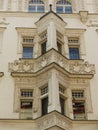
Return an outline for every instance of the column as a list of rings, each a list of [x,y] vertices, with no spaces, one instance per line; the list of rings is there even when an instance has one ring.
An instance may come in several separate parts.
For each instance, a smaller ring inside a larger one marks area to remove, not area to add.
[[[59,87],[58,80],[56,75],[56,71],[54,70],[52,70],[51,73],[51,78],[49,80],[49,85],[48,83],[49,89],[49,101],[48,108],[48,112],[54,111],[55,110],[59,112],[61,111],[59,97]]]
[[[56,49],[57,51],[57,46],[56,33],[56,29],[53,21],[52,20],[49,24],[47,31],[48,38],[47,39],[47,50],[51,49],[52,48]]]

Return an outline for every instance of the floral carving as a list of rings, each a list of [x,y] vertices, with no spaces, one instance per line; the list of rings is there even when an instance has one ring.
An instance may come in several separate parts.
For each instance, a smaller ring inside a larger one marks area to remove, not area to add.
[[[53,48],[50,52],[49,50],[45,55],[39,57],[39,58],[28,60],[23,59],[16,61],[13,62],[15,63],[9,63],[9,71],[12,72],[36,72],[50,64],[55,63],[59,65],[61,67],[66,71],[72,74],[93,74],[95,73],[95,69],[94,65],[87,63],[89,62],[85,62],[82,60],[70,60],[65,57],[61,55],[56,51]]]

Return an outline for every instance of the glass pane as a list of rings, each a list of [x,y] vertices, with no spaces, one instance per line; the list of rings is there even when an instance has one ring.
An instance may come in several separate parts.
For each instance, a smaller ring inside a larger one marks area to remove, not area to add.
[[[36,6],[31,6],[33,5],[29,6],[29,10],[28,8],[29,12],[36,12]]]
[[[32,102],[30,101],[21,101],[21,109],[32,109]]]
[[[39,0],[30,0],[29,3],[30,4],[44,4],[43,1]]]
[[[80,59],[79,54],[79,48],[69,48],[69,51],[70,59]]]
[[[61,6],[57,6],[56,8],[56,12],[59,13],[63,13],[63,7]]]
[[[38,6],[37,8],[37,12],[44,12],[44,6]]]
[[[23,47],[23,58],[32,58],[33,56],[33,48],[31,47]]]
[[[66,6],[65,9],[65,13],[72,13],[72,7],[70,6]]]

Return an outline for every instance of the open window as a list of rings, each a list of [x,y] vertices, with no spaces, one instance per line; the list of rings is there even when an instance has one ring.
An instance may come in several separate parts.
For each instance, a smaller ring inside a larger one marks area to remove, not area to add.
[[[33,98],[32,100],[33,96],[33,90],[23,89],[21,90],[20,91],[20,118],[23,119],[32,119],[32,115],[33,103]]]
[[[84,92],[83,90],[74,90],[76,91],[72,91],[72,96],[73,100],[72,101],[73,111],[73,115],[74,119],[79,120],[83,119],[81,120],[86,119],[85,105]]]
[[[46,84],[45,86],[41,88],[41,104],[42,116],[47,114],[48,112],[48,86]]]

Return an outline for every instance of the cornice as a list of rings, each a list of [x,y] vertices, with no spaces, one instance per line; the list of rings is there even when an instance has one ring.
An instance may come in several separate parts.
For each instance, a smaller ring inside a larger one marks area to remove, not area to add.
[[[76,32],[80,34],[85,32],[86,30],[87,29],[75,28],[66,28],[65,32],[67,33],[71,33]]]
[[[17,32],[22,35],[28,34],[26,35],[32,35],[32,36],[36,34],[37,30],[36,28],[32,28],[20,27],[16,27]]]
[[[70,73],[57,64],[55,63],[51,63],[51,64],[47,66],[36,72],[11,72],[11,76],[14,77],[27,77],[31,78],[32,77],[36,77],[42,74],[43,73],[50,71],[48,70],[56,69],[57,71],[62,73],[70,78],[80,78],[89,79],[93,78],[93,74],[74,74]]]

